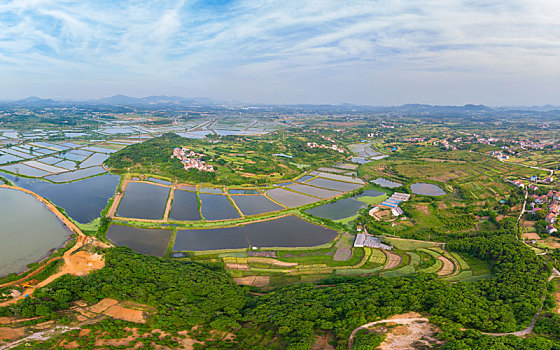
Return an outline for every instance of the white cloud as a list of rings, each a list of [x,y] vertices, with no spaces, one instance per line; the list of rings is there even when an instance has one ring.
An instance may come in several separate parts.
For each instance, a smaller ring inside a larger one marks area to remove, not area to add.
[[[493,93],[496,101],[531,97],[537,103],[560,103],[560,83],[554,85],[554,79],[560,82],[560,2],[546,0],[460,1],[418,0],[356,1],[257,1],[243,0],[207,6],[202,2],[169,0],[156,2],[72,0],[19,0],[0,4],[0,73],[5,79],[0,88],[15,95],[25,96],[30,85],[36,88],[33,94],[49,95],[51,89],[33,79],[61,83],[60,96],[76,97],[75,93],[103,96],[110,90],[132,94],[160,92],[150,89],[174,86],[177,95],[195,94],[201,90],[214,97],[258,101],[253,97],[270,102],[349,102],[379,104],[422,101],[445,103],[449,96],[448,82],[457,82],[455,103],[460,103],[463,95],[491,104]],[[511,84],[513,74],[523,86],[515,91],[506,85],[502,94],[495,88],[487,92],[477,79],[491,79],[487,85]],[[550,87],[553,91],[543,93],[530,88],[540,83]],[[399,85],[406,92],[413,86],[418,87],[416,99],[413,93],[396,94]],[[390,85],[394,95],[380,93]],[[12,84],[22,79],[19,89]]]

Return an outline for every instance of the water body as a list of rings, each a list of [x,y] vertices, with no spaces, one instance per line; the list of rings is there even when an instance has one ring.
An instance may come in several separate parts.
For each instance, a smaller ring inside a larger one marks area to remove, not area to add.
[[[353,198],[347,198],[334,202],[325,204],[305,211],[310,214],[318,217],[325,218],[333,220],[338,220],[350,217],[355,215],[361,209],[366,207],[366,204]]]
[[[106,237],[114,243],[118,245],[126,246],[139,253],[144,254],[161,257],[165,255],[168,245],[172,235],[172,230],[162,229],[152,229],[132,227],[117,225],[112,224],[107,231]]]
[[[315,177],[311,175],[305,175],[295,181],[298,182],[304,182],[313,178]]]
[[[56,182],[68,182],[86,178],[89,177],[102,174],[108,172],[101,166],[93,166],[95,167],[86,168],[70,172],[47,176],[45,178],[51,181]]]
[[[171,186],[172,184],[172,182],[170,181],[160,179],[151,177],[150,178],[149,176],[148,181],[164,185]]]
[[[256,190],[252,189],[230,189],[227,191],[231,194],[258,194],[260,193]]]
[[[253,215],[285,209],[283,207],[271,201],[266,197],[262,195],[249,196],[245,195],[233,195],[232,198],[243,214],[248,216]]]
[[[239,218],[239,214],[229,201],[227,197],[223,195],[199,193],[202,205],[201,210],[203,217],[207,220],[223,220],[230,219]]]
[[[1,224],[0,233],[0,276],[6,275],[10,273],[19,273],[26,269],[28,264],[39,260],[46,256],[53,249],[61,247],[71,233],[57,217],[43,204],[31,195],[20,191],[2,188],[0,192],[0,220]]]
[[[170,189],[166,187],[144,183],[130,182],[127,186],[124,197],[122,199],[117,210],[117,215],[123,217],[147,219],[152,219],[156,220],[164,218],[163,217],[168,196]]]
[[[224,228],[208,229],[178,230],[173,251],[192,251],[247,248],[252,246],[263,247],[310,247],[325,244],[333,240],[338,235],[336,231],[312,224],[295,216],[289,216],[278,219],[248,224],[244,226]]]
[[[438,186],[433,184],[425,183],[415,183],[411,185],[411,191],[415,194],[417,194],[429,196],[441,196],[446,194],[446,192]]]
[[[383,186],[381,187],[394,188],[402,186],[402,184],[400,183],[395,182],[382,178],[378,178],[370,182]]]
[[[170,212],[169,217],[174,220],[187,220],[192,221],[201,220],[198,205],[198,201],[196,193],[187,191],[175,190],[174,195],[172,207]]]
[[[43,180],[23,178],[0,172],[0,176],[7,178],[17,186],[27,189],[40,195],[48,199],[56,205],[63,208],[69,216],[81,223],[86,223],[91,221],[98,217],[107,204],[108,200],[114,195],[116,188],[119,183],[119,176],[113,175],[103,175],[71,183],[55,184]]]

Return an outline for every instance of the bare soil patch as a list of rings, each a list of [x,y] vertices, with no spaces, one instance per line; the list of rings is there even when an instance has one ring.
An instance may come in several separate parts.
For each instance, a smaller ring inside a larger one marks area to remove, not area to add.
[[[542,243],[546,245],[551,248],[560,248],[560,241],[558,238],[554,237],[547,237],[546,239],[539,241]]]
[[[261,263],[282,267],[294,267],[300,265],[296,262],[288,262],[280,261],[275,259],[260,257],[250,257],[247,259],[249,263],[250,262]]]
[[[0,327],[0,340],[13,340],[17,339],[21,337],[25,334],[25,327],[14,328],[6,327]]]
[[[421,212],[426,215],[430,215],[430,214],[429,210],[428,205],[422,204],[420,204],[415,206],[415,208]]]
[[[90,253],[86,251],[80,251],[70,256],[68,262],[64,265],[63,269],[65,273],[74,275],[79,276],[87,275],[91,271],[100,269],[104,267],[105,263],[102,255],[95,253]]]
[[[382,268],[386,270],[397,267],[401,262],[402,258],[400,255],[387,251],[382,251],[386,254],[387,258],[385,266]]]
[[[248,265],[246,264],[230,263],[226,263],[225,266],[226,269],[235,270],[249,271],[250,269]]]
[[[118,301],[113,299],[107,298],[100,300],[97,304],[96,304],[90,307],[89,306],[89,311],[96,313],[101,313],[106,310],[110,307],[118,304]]]
[[[315,341],[311,348],[311,350],[336,350],[336,349],[333,345],[329,344],[329,341],[332,340],[330,335],[328,334],[325,334],[321,335],[316,335],[315,337]]]
[[[541,238],[537,233],[533,232],[528,232],[530,233],[523,233],[523,237],[526,239],[531,240],[539,240]]]
[[[453,273],[454,269],[454,263],[447,258],[443,256],[440,256],[436,259],[441,260],[443,264],[441,269],[437,272],[438,275],[443,276],[449,275]]]
[[[441,343],[433,337],[437,334],[437,328],[429,322],[417,321],[402,325],[398,325],[388,331],[385,342],[380,345],[379,349],[384,350],[406,350],[410,349],[412,350],[422,348],[432,348],[432,345]]]
[[[246,285],[260,287],[264,287],[269,285],[270,281],[270,276],[246,276],[244,277],[234,278],[234,281],[239,285]]]
[[[143,311],[124,307],[119,305],[115,305],[110,307],[106,310],[103,313],[111,317],[122,320],[131,322],[140,323],[145,323],[146,321]]]

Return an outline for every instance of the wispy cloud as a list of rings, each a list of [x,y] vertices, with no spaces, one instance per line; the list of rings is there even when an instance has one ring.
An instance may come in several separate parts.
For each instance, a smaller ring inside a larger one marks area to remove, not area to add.
[[[13,0],[0,4],[0,73],[4,79],[0,84],[5,98],[36,94],[59,97],[101,96],[113,93],[143,94],[170,93],[181,95],[209,95],[213,97],[272,102],[316,102],[397,103],[411,101],[442,103],[480,102],[491,103],[560,103],[560,89],[560,2],[544,0],[487,0],[439,1],[433,0],[339,1],[335,0],[311,1],[290,0],[276,1],[235,0],[231,1],[173,0],[158,1],[62,0]],[[449,86],[456,84],[456,97],[449,96]],[[535,90],[535,84],[544,88]]]

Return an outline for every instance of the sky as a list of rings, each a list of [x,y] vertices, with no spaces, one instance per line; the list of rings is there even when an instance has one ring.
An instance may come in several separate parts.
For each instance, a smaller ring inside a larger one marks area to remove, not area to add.
[[[122,94],[137,97],[162,94],[186,97],[207,97],[219,100],[285,104],[296,103],[349,103],[373,105],[395,105],[407,103],[449,104],[524,105],[560,104],[560,0],[384,0],[380,1],[344,0],[269,0],[180,1],[162,0],[0,0],[0,100],[17,99],[32,96],[59,99],[90,99]]]

